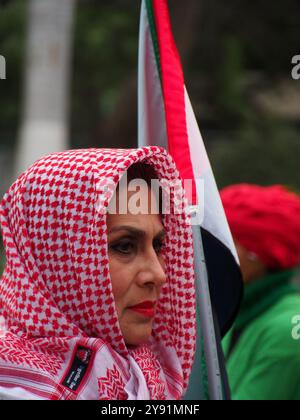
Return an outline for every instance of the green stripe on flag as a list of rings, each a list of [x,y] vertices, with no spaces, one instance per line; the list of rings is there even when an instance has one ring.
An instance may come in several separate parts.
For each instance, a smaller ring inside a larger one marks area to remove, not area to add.
[[[145,0],[146,7],[147,11],[148,19],[151,35],[154,51],[156,61],[159,75],[161,82],[162,82],[161,64],[160,60],[160,56],[158,40],[154,16],[152,0]]]

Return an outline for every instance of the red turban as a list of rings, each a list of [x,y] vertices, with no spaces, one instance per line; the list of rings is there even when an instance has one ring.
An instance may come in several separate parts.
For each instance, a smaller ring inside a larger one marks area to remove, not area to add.
[[[230,227],[234,238],[246,249],[256,254],[269,269],[276,270],[282,270],[294,267],[300,262],[300,197],[281,186],[262,187],[254,185],[242,184],[225,188],[221,192],[221,196]]]

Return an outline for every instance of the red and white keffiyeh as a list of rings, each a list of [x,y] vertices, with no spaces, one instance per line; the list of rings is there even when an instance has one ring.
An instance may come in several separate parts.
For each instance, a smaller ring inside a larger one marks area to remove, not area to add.
[[[137,149],[93,149],[69,151],[48,156],[38,161],[18,179],[5,195],[0,208],[1,223],[7,261],[0,285],[0,316],[6,319],[6,332],[0,336],[0,389],[15,391],[21,396],[45,399],[180,399],[187,387],[195,352],[195,300],[193,246],[191,225],[188,213],[163,215],[163,223],[167,233],[166,244],[163,249],[167,270],[167,282],[162,291],[154,323],[151,343],[132,350],[127,350],[118,322],[110,277],[107,244],[107,231],[105,211],[113,192],[104,188],[108,178],[116,187],[122,175],[133,163],[144,162],[154,166],[159,179],[180,180],[174,161],[164,149],[154,146]],[[171,204],[175,196],[171,192]]]

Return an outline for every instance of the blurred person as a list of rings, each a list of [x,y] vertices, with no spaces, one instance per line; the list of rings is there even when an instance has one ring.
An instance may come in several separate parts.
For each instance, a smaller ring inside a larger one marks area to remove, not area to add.
[[[0,398],[5,399],[181,399],[187,387],[195,353],[195,299],[192,230],[189,217],[185,211],[178,215],[161,212],[161,200],[152,191],[150,180],[154,179],[174,181],[180,180],[174,161],[164,149],[154,146],[137,149],[92,149],[62,152],[42,158],[23,174],[9,190],[2,201],[0,213],[7,264],[0,283],[0,315],[5,321],[6,327],[0,338]],[[130,181],[141,177],[147,182],[140,192],[142,199],[148,198],[145,214],[131,214],[129,205],[133,193],[120,185],[126,172]],[[120,197],[124,190],[128,193],[125,211],[120,210],[124,205]],[[114,212],[112,204],[114,197],[116,205]],[[175,198],[171,193],[171,205]]]
[[[241,310],[232,330],[224,340],[224,347],[233,400],[300,400],[300,342],[292,334],[294,317],[300,315],[300,298],[299,289],[292,283],[300,260],[300,197],[281,186],[264,187],[253,185],[242,184],[228,187],[221,191],[221,196],[225,210],[236,245],[246,288],[244,300]]]

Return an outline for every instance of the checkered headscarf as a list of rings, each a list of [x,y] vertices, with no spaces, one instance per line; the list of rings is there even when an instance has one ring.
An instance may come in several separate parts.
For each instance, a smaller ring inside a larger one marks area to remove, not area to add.
[[[0,215],[7,262],[0,284],[0,315],[6,319],[6,333],[0,340],[0,388],[20,387],[36,398],[55,399],[117,399],[136,398],[147,395],[152,399],[180,399],[187,386],[195,352],[195,299],[192,234],[189,216],[185,213],[163,215],[163,222],[167,233],[166,244],[163,250],[166,263],[167,282],[162,291],[154,324],[151,343],[130,351],[126,348],[117,317],[109,271],[107,244],[106,209],[114,191],[105,187],[107,179],[117,185],[123,173],[134,163],[143,162],[153,166],[159,179],[178,180],[179,175],[173,160],[164,149],[157,147],[146,147],[138,149],[93,149],[69,151],[48,156],[38,161],[18,179],[5,195],[0,208]],[[82,363],[81,377],[74,382],[72,374]]]

